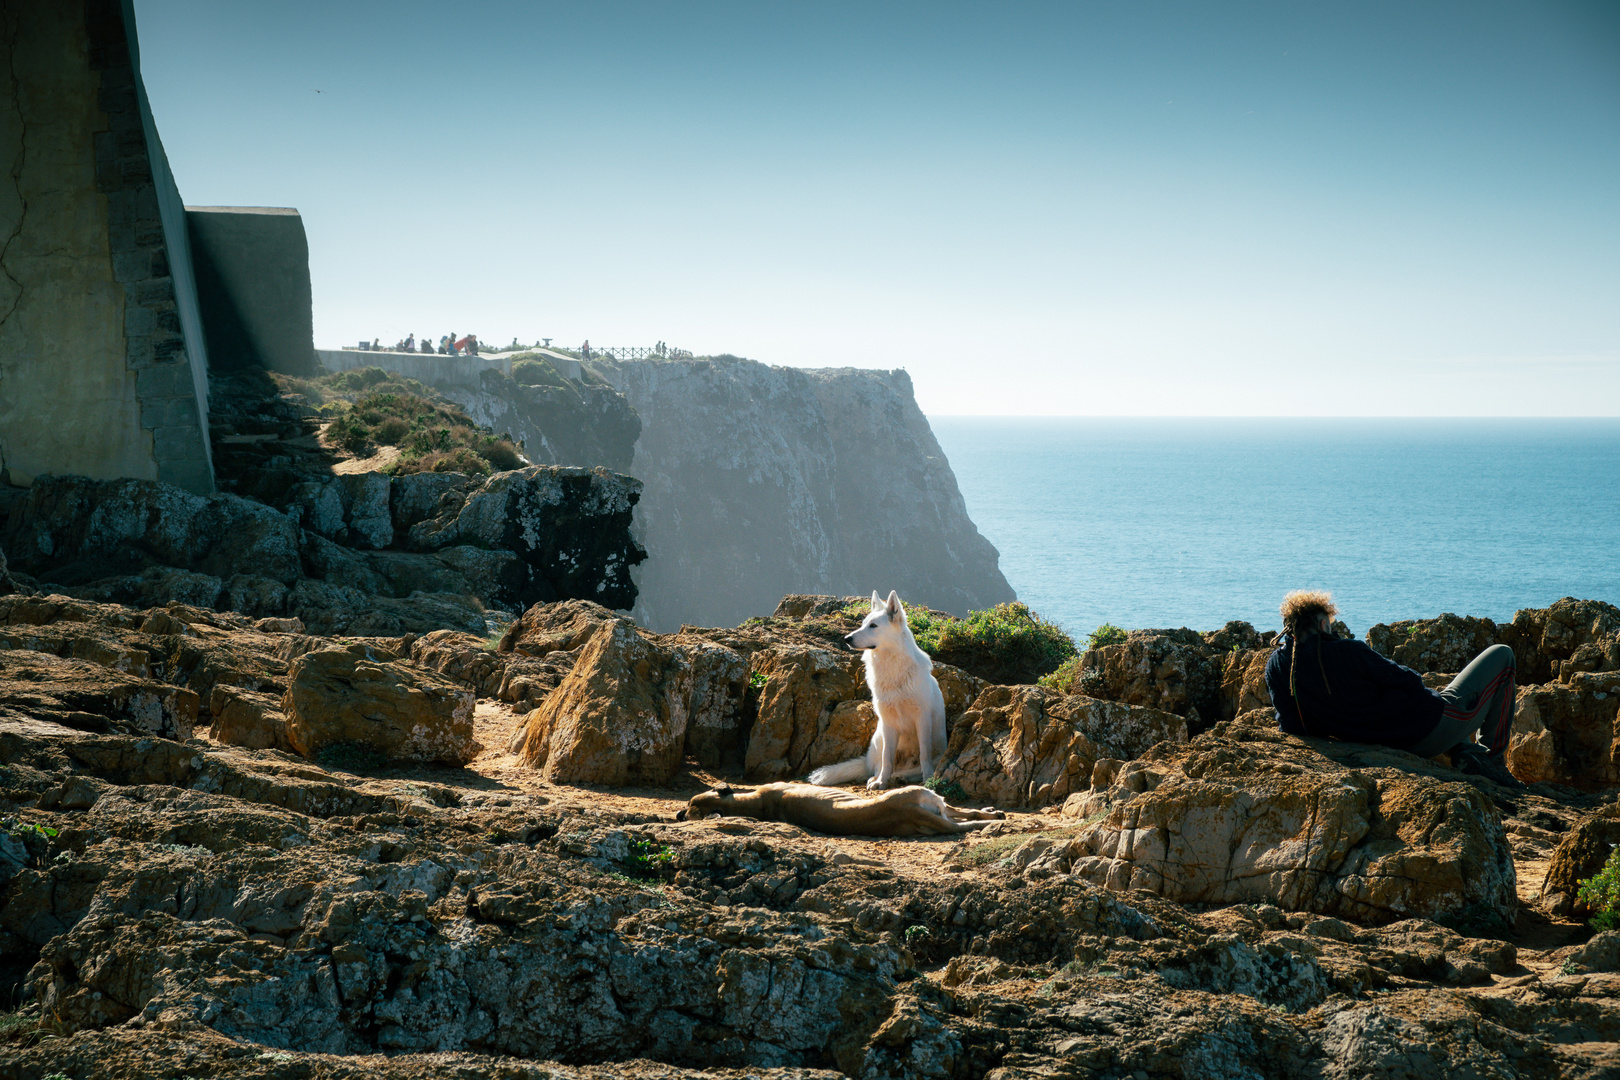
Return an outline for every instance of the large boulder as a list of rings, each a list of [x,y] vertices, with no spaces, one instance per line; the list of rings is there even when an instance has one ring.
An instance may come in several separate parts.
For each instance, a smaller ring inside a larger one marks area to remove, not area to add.
[[[1388,765],[1350,767],[1330,755],[1367,755],[1370,748],[1290,737],[1277,731],[1264,713],[1251,713],[1183,745],[1163,743],[1137,762],[1099,778],[1099,787],[1064,810],[1088,822],[1076,837],[1049,847],[1032,864],[1038,874],[1063,873],[1118,891],[1143,889],[1180,904],[1274,903],[1280,907],[1379,923],[1421,916],[1478,928],[1512,926],[1517,904],[1514,867],[1501,817],[1492,801],[1472,785],[1394,766],[1423,766],[1413,756],[1373,747],[1371,759]]]
[[[501,654],[515,653],[531,657],[542,657],[554,651],[571,651],[580,649],[602,628],[631,621],[592,600],[567,600],[558,602],[534,604],[505,630],[496,649]]]
[[[840,703],[857,703],[866,697],[862,667],[858,656],[837,654],[828,650],[786,645],[759,650],[750,658],[750,678],[760,684],[758,714],[749,737],[745,763],[749,778],[771,781],[802,775],[814,768],[861,754],[871,736],[875,719],[868,702],[865,716],[852,704],[832,723]]]
[[[1200,633],[1185,628],[1173,630],[1132,630],[1126,641],[1089,651],[1083,656],[1082,667],[1099,674],[1091,678],[1092,693],[1099,698],[1170,712],[1186,718],[1195,729],[1220,720],[1225,655],[1207,645]]]
[[[1550,781],[1589,791],[1620,785],[1620,670],[1597,673],[1575,673],[1567,683],[1550,683],[1519,688],[1511,739],[1505,755],[1506,764],[1515,777],[1527,783]]]
[[[1620,670],[1620,609],[1608,603],[1564,597],[1545,609],[1518,610],[1511,623],[1500,628],[1500,639],[1514,648],[1517,661],[1517,678],[1520,685],[1567,680],[1575,673]]]
[[[742,763],[746,735],[753,717],[748,708],[749,662],[733,650],[700,638],[677,637],[666,642],[681,662],[674,675],[676,695],[686,701],[687,723],[685,743],[686,754],[704,767],[712,769],[733,768]]]
[[[365,645],[320,650],[304,655],[292,663],[282,709],[287,719],[287,740],[296,752],[310,758],[329,745],[354,745],[374,750],[390,760],[466,764],[480,749],[473,736],[474,693],[440,674],[398,661],[397,655]]]
[[[1580,885],[1602,869],[1616,848],[1620,848],[1620,804],[1611,804],[1595,811],[1583,819],[1562,837],[1550,861],[1542,883],[1542,901],[1556,913],[1590,915],[1589,911],[1578,899]]]
[[[1163,711],[1074,695],[1066,696],[1033,685],[986,687],[952,728],[941,780],[959,784],[973,803],[1009,807],[1046,805],[1088,788],[1098,761],[1134,758],[1164,740],[1183,744],[1188,737],[1185,719]]]
[[[1420,673],[1457,673],[1486,648],[1501,642],[1499,627],[1490,619],[1467,617],[1447,613],[1433,619],[1400,621],[1390,624],[1376,624],[1367,633],[1366,642],[1380,654]]]
[[[629,536],[632,512],[641,495],[641,481],[605,470],[551,466],[533,466],[493,475],[469,492],[459,505],[447,504],[439,515],[416,523],[408,531],[408,545],[415,551],[434,551],[457,545],[512,551],[528,568],[525,582],[500,602],[526,605],[585,595],[614,608],[630,608],[637,595],[629,570],[647,555]]]
[[[214,686],[208,706],[213,723],[208,732],[210,738],[220,743],[254,749],[294,750],[288,734],[287,718],[282,711],[282,697],[221,684]]]
[[[516,749],[521,759],[553,783],[666,784],[681,764],[689,715],[682,693],[688,686],[682,658],[641,634],[629,620],[620,620],[590,638],[568,676],[525,720]]]

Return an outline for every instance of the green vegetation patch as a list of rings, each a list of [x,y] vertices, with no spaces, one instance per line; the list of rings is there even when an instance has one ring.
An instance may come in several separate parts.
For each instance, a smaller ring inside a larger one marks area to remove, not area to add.
[[[674,873],[674,851],[649,839],[632,839],[629,844],[630,851],[624,861],[627,874],[633,879],[641,881],[653,881],[662,880]]]
[[[1589,924],[1594,930],[1603,931],[1620,929],[1620,848],[1616,848],[1611,854],[1603,868],[1591,878],[1579,883],[1576,899],[1594,912]]]
[[[1095,650],[1111,645],[1124,643],[1128,638],[1128,632],[1110,623],[1104,622],[1095,629],[1088,637],[1088,649]]]
[[[930,620],[919,634],[915,620],[912,625],[921,645],[925,633],[936,642],[934,648],[922,647],[935,659],[961,668],[996,684],[1032,684],[1079,653],[1074,642],[1061,628],[1041,618],[1024,604],[1012,601],[987,610],[971,612],[965,620],[950,619]]]
[[[519,445],[507,435],[498,435],[472,420],[461,408],[427,385],[373,367],[306,380],[279,375],[272,376],[282,390],[301,394],[324,415],[333,418],[324,433],[328,442],[358,456],[368,455],[383,447],[398,447],[401,457],[385,470],[395,476],[420,472],[457,472],[480,475],[519,468],[525,464]]]
[[[945,780],[934,774],[923,783],[926,788],[937,793],[949,803],[956,805],[965,805],[969,799],[969,795],[958,782]]]

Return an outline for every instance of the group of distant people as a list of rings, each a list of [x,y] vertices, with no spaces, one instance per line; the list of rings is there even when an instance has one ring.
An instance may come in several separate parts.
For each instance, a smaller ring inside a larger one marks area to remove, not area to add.
[[[477,355],[479,347],[476,335],[470,334],[462,336],[451,333],[440,338],[436,350],[429,336],[423,335],[419,347],[414,333],[396,343],[391,351],[414,353],[450,355]],[[380,342],[375,345],[381,351]]]

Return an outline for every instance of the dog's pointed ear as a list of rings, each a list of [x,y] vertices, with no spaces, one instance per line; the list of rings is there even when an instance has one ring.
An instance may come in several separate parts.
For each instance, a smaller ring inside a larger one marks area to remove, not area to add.
[[[883,610],[884,602],[877,591],[873,590],[871,598],[871,606],[873,611]]]
[[[891,616],[904,616],[904,611],[903,607],[896,591],[891,590],[886,602],[886,607],[887,613]]]

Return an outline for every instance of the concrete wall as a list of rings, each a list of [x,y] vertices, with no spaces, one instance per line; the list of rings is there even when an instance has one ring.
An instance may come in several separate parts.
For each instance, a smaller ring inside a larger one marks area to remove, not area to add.
[[[164,480],[201,493],[214,489],[206,423],[206,361],[181,204],[140,83],[132,10],[127,0],[0,0],[0,154],[11,182],[0,184],[0,327],[0,465],[14,484],[45,472]]]
[[[186,212],[211,371],[226,372],[256,367],[304,377],[320,374],[313,345],[312,294],[308,263],[308,244],[301,217],[296,209],[249,207],[187,207]]]
[[[476,391],[482,388],[481,374],[486,370],[497,370],[510,375],[510,360],[500,357],[464,356],[343,349],[339,350],[317,350],[316,354],[326,374],[371,367],[376,367],[433,385],[459,387]]]

